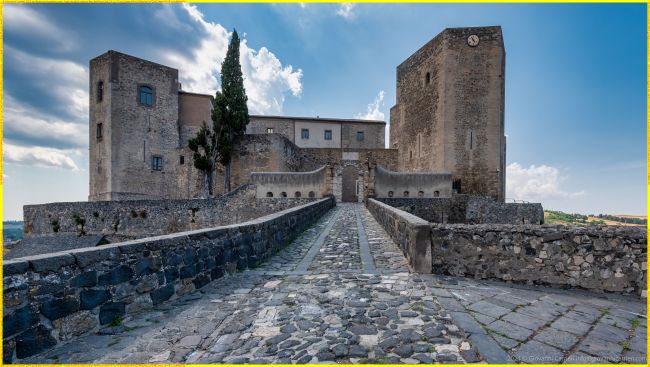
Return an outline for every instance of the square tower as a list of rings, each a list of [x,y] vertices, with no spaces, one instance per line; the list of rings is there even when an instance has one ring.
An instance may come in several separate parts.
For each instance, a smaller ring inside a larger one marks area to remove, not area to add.
[[[110,51],[90,60],[89,87],[90,94],[89,109],[89,172],[90,180],[89,201],[161,198],[175,198],[177,189],[174,178],[177,172],[177,149],[179,145],[178,70],[114,51]]]
[[[397,100],[390,112],[390,124],[391,148],[398,148],[398,169],[402,171],[423,172],[451,172],[454,190],[458,193],[488,196],[500,201],[505,200],[505,162],[506,144],[504,132],[505,54],[501,26],[486,27],[454,28],[446,29],[417,51],[397,67]]]

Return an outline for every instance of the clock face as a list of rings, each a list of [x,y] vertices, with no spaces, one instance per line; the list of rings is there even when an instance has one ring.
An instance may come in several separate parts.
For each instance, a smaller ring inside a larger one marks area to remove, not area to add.
[[[470,35],[467,40],[468,45],[474,47],[478,45],[479,43],[479,37],[476,35]]]

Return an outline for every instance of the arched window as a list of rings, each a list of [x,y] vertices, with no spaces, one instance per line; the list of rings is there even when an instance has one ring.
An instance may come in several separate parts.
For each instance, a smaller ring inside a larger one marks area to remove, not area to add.
[[[302,197],[301,196],[301,192],[300,191],[296,191],[295,193],[295,197],[298,198]]]
[[[394,194],[393,191],[388,191],[388,197],[393,197]]]
[[[281,192],[281,197],[286,198],[287,197],[287,193],[285,192]]]
[[[139,87],[139,103],[142,105],[148,106],[152,106],[153,104],[153,88],[150,87],[145,85],[143,85]]]
[[[434,191],[433,196],[435,197],[439,197],[440,194],[439,191]]]
[[[273,197],[273,193],[271,192],[267,192],[266,195],[267,198],[271,198]]]
[[[315,193],[314,191],[310,191],[309,194],[308,194],[310,198],[314,198],[315,197]]]
[[[403,194],[404,197],[409,197],[409,191],[404,191]]]
[[[424,196],[424,192],[422,191],[418,191],[418,197],[423,197]]]

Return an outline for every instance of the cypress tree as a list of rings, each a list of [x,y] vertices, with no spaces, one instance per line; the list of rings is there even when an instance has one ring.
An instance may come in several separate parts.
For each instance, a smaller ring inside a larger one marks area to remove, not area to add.
[[[215,98],[215,105],[212,112],[213,128],[216,138],[216,148],[218,152],[218,161],[225,167],[224,192],[230,192],[231,163],[234,146],[245,132],[249,119],[247,104],[247,98],[243,82],[243,76],[240,63],[240,41],[236,31],[234,29],[221,70],[221,78],[222,90],[217,92]]]

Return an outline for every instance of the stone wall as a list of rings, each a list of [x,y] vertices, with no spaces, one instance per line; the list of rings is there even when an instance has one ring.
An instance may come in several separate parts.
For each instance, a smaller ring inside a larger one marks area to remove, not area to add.
[[[327,198],[240,224],[148,238],[98,247],[53,253],[5,261],[3,265],[3,293],[4,297],[3,328],[4,363],[9,363],[44,351],[59,343],[96,330],[111,323],[202,287],[214,280],[236,270],[251,268],[281,249],[333,206],[335,200]]]
[[[275,172],[251,173],[250,182],[256,186],[256,198],[260,199],[279,198],[323,198],[328,192],[327,181],[327,175],[329,171],[325,165],[317,170],[309,172]]]
[[[432,223],[459,223],[482,224],[543,224],[544,219],[542,206],[538,203],[504,203],[496,201],[492,198],[466,195],[452,195],[452,198],[377,198],[377,200],[417,216]]]
[[[378,222],[401,249],[407,260],[411,269],[416,272],[427,273],[431,272],[432,257],[430,235],[430,224],[422,219],[373,199],[368,199],[366,204],[369,211]]]
[[[447,198],[451,197],[452,191],[452,177],[450,173],[414,172],[400,172],[390,171],[378,164],[374,170],[374,193],[377,198],[386,198],[393,197],[397,198],[418,197],[429,198],[438,197]]]
[[[431,233],[432,239],[433,273],[459,276],[467,276],[479,279],[499,279],[513,282],[563,287],[577,287],[593,290],[646,296],[647,258],[646,251],[647,234],[645,228],[603,226],[593,227],[537,225],[449,225],[433,225]]]
[[[159,200],[108,201],[90,202],[66,202],[38,205],[24,205],[24,236],[26,241],[36,237],[52,237],[69,235],[82,236],[100,235],[120,239],[131,239],[238,223],[309,202],[314,199],[305,198],[270,201],[255,199],[256,189],[254,185],[245,185],[230,193],[215,199]]]

